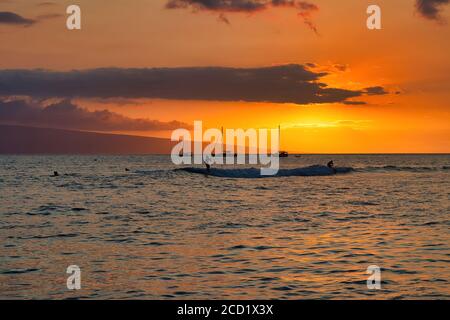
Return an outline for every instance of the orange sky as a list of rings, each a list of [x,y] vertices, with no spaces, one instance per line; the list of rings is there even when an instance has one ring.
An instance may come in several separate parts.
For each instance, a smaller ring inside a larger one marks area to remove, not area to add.
[[[110,110],[132,118],[145,118],[166,121],[176,120],[191,123],[195,120],[203,120],[206,127],[271,127],[282,126],[282,148],[294,152],[328,153],[415,152],[450,152],[450,82],[450,25],[425,19],[416,12],[413,0],[340,1],[312,0],[320,9],[310,17],[318,29],[319,35],[310,31],[292,8],[276,8],[251,14],[241,13],[230,13],[226,15],[230,25],[220,21],[217,14],[203,11],[193,13],[189,10],[169,10],[164,8],[165,0],[110,1],[77,0],[82,10],[82,31],[68,31],[65,27],[65,7],[73,1],[56,1],[57,5],[48,6],[36,5],[44,1],[35,0],[6,2],[0,0],[0,11],[11,11],[28,18],[50,13],[57,13],[63,16],[44,20],[30,27],[0,26],[0,69],[28,69],[41,68],[55,70],[87,69],[102,67],[164,67],[199,66],[259,67],[291,63],[302,64],[309,62],[317,64],[318,68],[332,73],[320,80],[333,87],[356,90],[373,86],[383,86],[391,93],[380,96],[365,96],[358,99],[368,104],[355,106],[340,104],[300,105],[292,104],[144,99],[129,101],[99,101],[95,99],[76,99],[77,104],[90,110]],[[382,30],[370,31],[366,28],[366,7],[374,2],[382,8]],[[170,132],[121,132],[129,134],[170,137]],[[446,7],[441,14],[450,20],[450,10]],[[337,64],[347,66],[343,72],[332,67]]]

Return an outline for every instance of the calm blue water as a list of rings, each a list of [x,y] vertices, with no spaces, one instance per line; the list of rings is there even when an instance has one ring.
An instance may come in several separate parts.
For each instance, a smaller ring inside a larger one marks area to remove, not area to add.
[[[450,248],[449,225],[450,155],[382,155],[312,156],[281,158],[283,170],[324,164],[332,158],[338,167],[350,167],[356,170],[345,174],[323,176],[287,176],[257,179],[229,167],[223,168],[219,177],[175,170],[167,156],[0,156],[0,297],[9,299],[22,298],[164,299],[169,298],[186,299],[211,298],[234,299],[331,299],[450,298]],[[77,264],[82,270],[82,290],[70,292],[66,287],[66,267]],[[368,290],[366,269],[369,265],[379,265],[382,271],[382,290]],[[60,177],[50,177],[55,169],[60,173]]]

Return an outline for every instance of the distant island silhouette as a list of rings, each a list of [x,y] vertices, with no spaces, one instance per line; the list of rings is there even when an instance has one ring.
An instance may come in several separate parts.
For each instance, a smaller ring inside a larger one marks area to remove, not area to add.
[[[169,139],[113,134],[98,133],[77,131],[61,129],[41,128],[13,125],[0,125],[0,154],[115,154],[119,155],[124,154],[170,154],[173,144]]]

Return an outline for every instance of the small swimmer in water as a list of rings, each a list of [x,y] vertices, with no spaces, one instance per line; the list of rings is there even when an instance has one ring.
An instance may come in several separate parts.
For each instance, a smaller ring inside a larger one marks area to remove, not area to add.
[[[56,171],[54,171],[53,176],[54,177],[58,177],[59,175],[60,174]]]

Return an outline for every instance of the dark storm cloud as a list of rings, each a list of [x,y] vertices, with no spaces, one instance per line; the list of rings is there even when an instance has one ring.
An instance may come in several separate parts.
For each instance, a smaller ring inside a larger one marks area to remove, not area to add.
[[[416,7],[419,13],[425,18],[432,20],[441,21],[442,19],[440,16],[440,12],[443,6],[449,4],[449,0],[416,0]]]
[[[319,10],[318,6],[307,1],[295,0],[169,0],[166,4],[166,9],[190,9],[195,12],[200,11],[207,11],[219,13],[219,19],[224,22],[229,23],[229,21],[225,15],[225,13],[236,13],[240,12],[247,13],[253,13],[266,10],[272,7],[289,7],[297,10],[298,14],[306,25],[315,32],[317,33],[317,29],[311,19],[312,13]]]
[[[25,18],[15,13],[11,12],[0,12],[0,24],[12,25],[16,25],[29,26],[35,23],[36,21],[34,20]]]
[[[368,94],[382,94],[373,89],[349,90],[329,87],[319,80],[328,73],[308,70],[305,66],[294,64],[259,68],[192,67],[188,68],[121,69],[117,68],[95,69],[79,71],[58,72],[41,70],[0,70],[0,96],[29,96],[37,98],[59,97],[64,98],[156,98],[166,99],[263,102],[305,104],[322,103],[336,103],[343,102],[350,98],[357,97]]]
[[[82,108],[66,100],[46,106],[43,106],[23,100],[4,101],[0,100],[0,123],[5,124],[14,124],[53,128],[69,129],[103,131],[148,131],[171,130],[179,128],[187,128],[190,126],[179,121],[166,122],[144,119],[133,119],[107,110],[99,111],[90,111]]]

